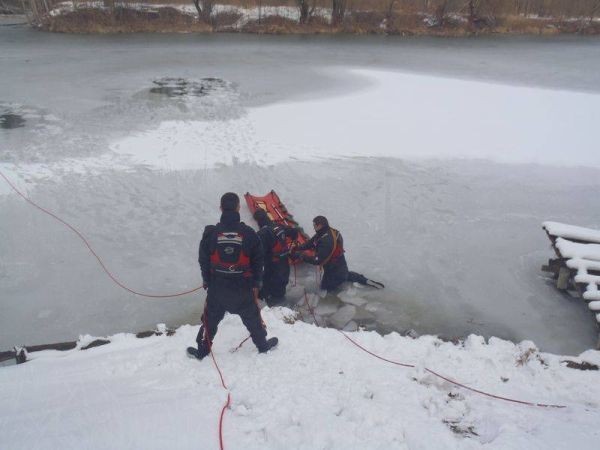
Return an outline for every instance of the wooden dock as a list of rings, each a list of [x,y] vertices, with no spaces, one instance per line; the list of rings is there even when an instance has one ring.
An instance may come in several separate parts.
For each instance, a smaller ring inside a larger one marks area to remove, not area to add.
[[[551,258],[542,270],[553,274],[556,280],[556,287],[561,290],[567,290],[572,291],[586,302],[589,308],[595,315],[596,322],[600,327],[600,231],[556,222],[544,222],[542,226],[551,242],[556,258]],[[596,348],[600,349],[600,334]]]
[[[37,352],[45,350],[50,350],[65,351],[77,349],[78,350],[85,350],[111,343],[110,339],[104,338],[98,338],[85,345],[81,345],[76,341],[65,342],[49,344],[29,346],[16,347],[11,350],[0,352],[0,363],[11,360],[14,360],[16,364],[21,364],[28,361],[28,355],[33,352]],[[139,332],[134,335],[138,338],[146,338],[152,336],[159,336],[164,334],[168,336],[174,335],[176,331],[164,328],[155,330]]]

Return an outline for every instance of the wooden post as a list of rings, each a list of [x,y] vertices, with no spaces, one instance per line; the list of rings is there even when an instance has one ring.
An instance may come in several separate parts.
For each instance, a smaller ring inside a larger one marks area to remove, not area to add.
[[[19,347],[15,347],[16,359],[16,363],[19,364],[25,363],[27,360],[27,352],[25,348],[24,347],[20,348]]]
[[[570,271],[569,269],[565,267],[561,267],[559,271],[556,287],[561,290],[566,290],[568,286],[568,282],[570,277]]]

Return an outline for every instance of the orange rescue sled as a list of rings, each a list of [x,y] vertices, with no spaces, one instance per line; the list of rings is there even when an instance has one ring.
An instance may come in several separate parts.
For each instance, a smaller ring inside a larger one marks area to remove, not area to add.
[[[262,197],[254,196],[247,192],[244,196],[248,206],[252,214],[259,209],[263,209],[274,223],[291,227],[298,230],[298,236],[297,243],[301,245],[305,243],[309,240],[309,237],[294,219],[280,199],[273,189],[270,193]]]

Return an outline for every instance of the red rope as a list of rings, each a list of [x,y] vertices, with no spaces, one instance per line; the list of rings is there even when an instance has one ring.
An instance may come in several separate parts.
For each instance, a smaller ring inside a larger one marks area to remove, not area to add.
[[[211,349],[210,353],[215,367],[219,375],[222,386],[224,389],[228,390],[228,388],[225,383],[224,378],[220,369],[218,365],[214,356],[214,354]]]
[[[392,364],[403,366],[403,367],[414,368],[415,366],[411,364],[407,364],[394,361],[384,358],[368,350],[353,340],[343,332],[339,330],[336,331],[338,331],[347,339],[356,346],[367,353],[379,359]]]
[[[293,267],[294,281],[293,287],[296,287],[297,285],[297,269],[296,264],[292,264]]]
[[[249,334],[249,336],[245,338],[245,339],[241,341],[239,345],[230,351],[233,353],[240,349],[247,340],[248,342],[248,338],[249,340],[251,336]]]
[[[0,175],[15,192],[30,204],[46,214],[52,217],[73,231],[83,242],[97,260],[104,271],[110,278],[114,282],[119,286],[127,291],[140,296],[154,298],[168,298],[182,296],[200,290],[202,286],[187,291],[174,294],[162,295],[158,295],[142,293],[129,288],[120,282],[108,269],[105,265],[102,260],[94,250],[87,239],[74,227],[70,224],[53,213],[42,207],[30,199],[14,186],[1,171]],[[213,354],[211,342],[207,339],[212,359],[215,367],[219,375],[222,386],[228,393],[227,400],[221,411],[219,421],[219,439],[220,449],[224,450],[223,435],[223,422],[226,409],[228,409],[231,403],[231,395],[227,387],[222,373]],[[205,333],[206,338],[208,338],[208,327],[204,321]]]
[[[473,392],[496,399],[525,405],[550,408],[567,408],[563,405],[536,403],[519,400],[501,396],[493,394],[467,386],[444,376],[426,367],[425,366],[424,370],[454,385]],[[379,359],[389,363],[415,369],[416,365],[402,363],[390,360],[382,357],[366,349],[346,335],[343,331],[337,330],[339,332],[351,342],[359,348],[369,354]]]
[[[443,376],[439,374],[428,368],[425,368],[424,370],[450,383],[470,391],[478,393],[482,395],[497,399],[526,405],[531,406],[543,407],[548,408],[567,408],[563,405],[536,403],[513,399],[489,393],[473,388],[467,386],[458,382]]]
[[[230,405],[230,393],[228,393],[227,401],[225,405],[223,407],[221,411],[219,422],[219,436],[220,450],[224,450],[223,436],[222,434],[223,426],[223,422],[224,416],[226,409],[228,409]]]
[[[424,370],[454,385],[473,392],[492,398],[505,401],[531,406],[549,408],[567,408],[563,405],[536,403],[519,400],[493,394],[467,386],[437,373],[429,368],[425,367]],[[403,363],[391,360],[378,355],[368,350],[349,337],[347,334],[340,330],[336,330],[357,347],[368,354],[376,358],[392,364],[415,369],[416,365]],[[306,305],[312,315],[316,325],[319,326],[312,308],[308,300],[308,296],[306,290],[304,292]]]
[[[305,302],[309,311],[311,314],[313,318],[315,325],[320,326],[317,320],[315,315],[314,310],[311,306],[308,300],[308,296],[306,290],[304,290]]]
[[[13,190],[26,201],[37,209],[50,216],[67,227],[77,235],[83,242],[98,262],[103,270],[113,282],[123,289],[136,295],[151,298],[171,298],[186,295],[202,289],[202,285],[193,289],[173,294],[166,294],[160,295],[143,293],[132,289],[126,286],[117,279],[108,269],[105,265],[102,260],[94,250],[87,239],[73,226],[53,213],[37,204],[26,196],[14,186],[1,171],[0,175]]]
[[[210,352],[213,363],[219,375],[222,386],[228,393],[226,402],[221,410],[219,421],[219,439],[220,449],[224,450],[223,433],[223,422],[226,409],[228,409],[231,403],[231,395],[229,390],[226,384],[221,370],[215,358],[214,354],[211,348]]]

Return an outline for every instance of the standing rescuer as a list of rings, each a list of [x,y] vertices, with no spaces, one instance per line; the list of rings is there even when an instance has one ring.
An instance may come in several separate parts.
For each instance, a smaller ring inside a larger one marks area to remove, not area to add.
[[[321,282],[321,289],[329,291],[336,290],[344,281],[357,282],[363,285],[371,286],[380,289],[385,287],[382,283],[368,279],[363,275],[355,272],[349,271],[344,254],[343,238],[340,232],[330,226],[326,217],[322,216],[316,216],[313,220],[313,224],[316,234],[306,243],[293,249],[294,258],[300,258],[307,263],[320,266],[323,270],[323,276]],[[314,249],[316,253],[314,257],[298,251]]]
[[[263,285],[261,290],[259,296],[265,300],[270,307],[282,302],[286,292],[286,287],[289,281],[290,272],[289,257],[289,248],[287,242],[287,237],[295,241],[298,236],[298,231],[291,227],[273,223],[269,218],[267,212],[262,209],[257,209],[253,216],[260,228],[258,234],[261,242],[264,255],[264,268]]]
[[[267,334],[257,302],[258,294],[262,279],[263,265],[263,254],[260,241],[255,231],[239,220],[240,200],[236,193],[227,193],[222,196],[220,205],[222,214],[218,225],[210,225],[205,228],[199,247],[199,260],[204,286],[207,290],[206,302],[202,318],[202,324],[196,340],[198,348],[188,347],[187,352],[189,356],[201,359],[209,354],[219,324],[227,312],[239,315],[243,323],[250,333],[252,340],[260,353],[265,353],[278,344],[277,337],[266,339]]]

